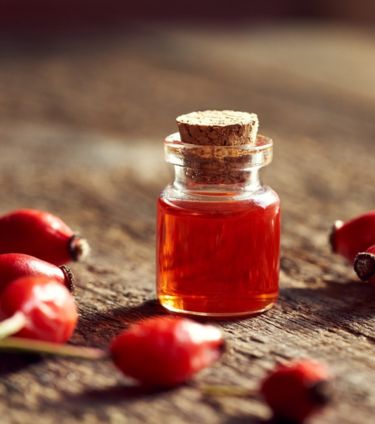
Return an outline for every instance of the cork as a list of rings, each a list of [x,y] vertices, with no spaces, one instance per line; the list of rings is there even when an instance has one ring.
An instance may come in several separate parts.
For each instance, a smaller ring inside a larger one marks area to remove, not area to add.
[[[184,162],[184,170],[188,183],[195,184],[229,184],[246,182],[250,172],[241,169],[250,160],[251,154],[247,149],[240,149],[248,145],[254,145],[256,141],[258,128],[258,119],[256,114],[252,113],[224,110],[225,111],[207,110],[181,115],[176,118],[182,143],[197,146],[182,151]]]
[[[216,110],[201,111],[193,112],[179,116],[176,119],[182,142],[191,144],[200,145],[235,146],[247,144],[255,144],[259,125],[256,113],[251,113],[227,110],[220,111]]]

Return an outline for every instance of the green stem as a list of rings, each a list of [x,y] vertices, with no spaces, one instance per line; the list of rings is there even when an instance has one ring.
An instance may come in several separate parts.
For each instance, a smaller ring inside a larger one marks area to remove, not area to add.
[[[248,389],[243,387],[234,386],[218,385],[200,385],[199,388],[202,393],[209,396],[226,396],[246,398],[252,397],[256,395],[256,390],[252,389]]]
[[[109,358],[109,353],[101,349],[74,346],[29,339],[14,337],[8,337],[9,338],[0,341],[0,351],[9,351],[23,353],[34,353],[52,355],[81,359],[94,360],[99,360]]]
[[[26,321],[26,316],[21,312],[17,312],[11,317],[0,322],[0,340],[17,333],[22,329],[25,327],[27,320]]]

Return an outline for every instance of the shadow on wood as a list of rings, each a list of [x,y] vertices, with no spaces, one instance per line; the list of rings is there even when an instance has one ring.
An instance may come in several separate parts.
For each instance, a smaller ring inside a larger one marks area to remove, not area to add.
[[[282,288],[280,292],[280,304],[287,302],[289,308],[291,303],[295,304],[297,311],[303,311],[302,315],[301,313],[291,315],[291,323],[296,323],[300,320],[306,326],[306,321],[310,321],[316,326],[325,329],[339,329],[344,330],[354,335],[364,336],[369,340],[375,342],[375,337],[371,334],[360,330],[354,325],[375,317],[375,287],[365,283],[359,282],[349,281],[345,283],[330,281],[323,287],[313,287],[309,288],[303,287]]]
[[[115,386],[106,387],[102,389],[89,389],[75,395],[71,394],[65,395],[62,400],[71,403],[73,402],[79,404],[86,403],[96,403],[100,402],[102,404],[116,404],[121,401],[129,399],[150,397],[173,390],[171,389],[163,389],[149,388],[136,385],[129,386],[120,384]]]
[[[120,307],[104,311],[92,312],[87,313],[83,311],[78,324],[77,333],[84,335],[89,344],[98,347],[106,347],[112,338],[133,322],[146,318],[165,314],[165,310],[161,306],[156,300],[148,300],[138,305],[131,307]]]
[[[270,421],[260,419],[253,415],[249,414],[240,414],[242,415],[232,416],[223,421],[224,424],[276,424]]]
[[[21,354],[23,355],[12,353],[0,353],[0,377],[15,373],[24,369],[41,361],[42,361],[42,357],[38,355],[34,354]]]

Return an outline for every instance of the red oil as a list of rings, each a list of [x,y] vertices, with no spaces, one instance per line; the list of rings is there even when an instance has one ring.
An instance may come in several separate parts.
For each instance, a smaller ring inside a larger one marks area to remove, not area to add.
[[[280,237],[280,211],[278,195],[270,189],[248,200],[234,201],[191,201],[158,199],[157,251],[157,283],[158,297],[162,305],[172,311],[214,316],[231,316],[252,314],[266,310],[274,304],[277,298],[278,292]]]

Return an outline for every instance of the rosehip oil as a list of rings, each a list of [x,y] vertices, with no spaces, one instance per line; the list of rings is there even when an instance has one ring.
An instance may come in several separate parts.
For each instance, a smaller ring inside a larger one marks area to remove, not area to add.
[[[181,125],[185,125],[179,133],[173,134],[165,140],[166,161],[175,166],[175,181],[164,189],[158,201],[157,236],[157,296],[162,306],[173,312],[214,317],[233,317],[254,314],[267,310],[277,301],[278,291],[280,242],[280,202],[276,192],[261,183],[259,170],[272,161],[272,140],[253,133],[252,128],[257,129],[257,123],[253,118],[254,114],[246,114],[228,111],[205,111],[182,116]],[[189,139],[181,140],[182,134]],[[213,125],[207,125],[213,118]]]
[[[236,315],[259,312],[267,309],[275,303],[278,293],[280,229],[280,210],[277,195],[273,192],[267,192],[260,196],[260,204],[253,201],[206,202],[172,201],[158,200],[158,261],[157,266],[159,299],[166,308],[176,311],[188,311],[205,315]]]

